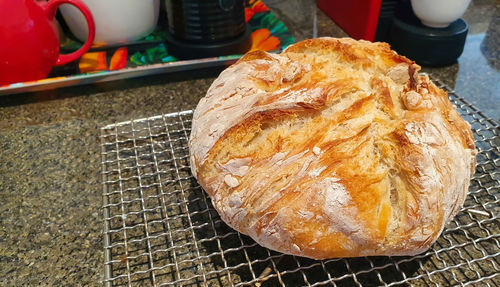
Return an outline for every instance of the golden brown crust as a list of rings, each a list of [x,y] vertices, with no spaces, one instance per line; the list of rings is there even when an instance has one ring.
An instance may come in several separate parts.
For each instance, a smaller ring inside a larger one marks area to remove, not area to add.
[[[435,86],[427,77],[418,75],[419,65],[393,52],[386,43],[372,43],[347,39],[322,38],[303,41],[292,45],[279,55],[258,51],[249,53],[219,76],[195,110],[189,146],[192,172],[209,195],[223,220],[237,230],[252,237],[263,246],[283,252],[317,259],[374,255],[406,255],[418,253],[428,248],[438,237],[445,223],[455,215],[463,204],[470,179],[475,167],[475,147],[470,126],[460,118],[444,91]]]

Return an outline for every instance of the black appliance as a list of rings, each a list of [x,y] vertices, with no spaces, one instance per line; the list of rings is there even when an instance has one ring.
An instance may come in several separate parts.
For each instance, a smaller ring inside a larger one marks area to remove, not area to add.
[[[201,58],[235,54],[242,54],[248,51],[251,45],[250,32],[245,22],[245,11],[244,0],[167,0],[166,4],[168,23],[168,34],[167,41],[169,53],[181,59]]]

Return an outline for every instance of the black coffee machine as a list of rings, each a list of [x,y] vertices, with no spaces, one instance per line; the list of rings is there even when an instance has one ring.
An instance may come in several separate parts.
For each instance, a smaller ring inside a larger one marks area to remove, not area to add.
[[[202,58],[236,54],[242,54],[248,51],[251,45],[250,32],[245,22],[245,11],[244,0],[166,0],[166,6],[168,17],[167,44],[169,53],[181,59]]]

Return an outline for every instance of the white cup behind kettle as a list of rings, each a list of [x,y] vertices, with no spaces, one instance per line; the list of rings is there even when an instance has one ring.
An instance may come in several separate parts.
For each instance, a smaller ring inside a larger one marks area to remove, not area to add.
[[[107,45],[125,43],[139,39],[151,33],[157,25],[159,13],[159,0],[82,0],[88,7],[93,15],[96,31],[94,44]],[[74,36],[81,41],[85,41],[88,34],[88,29],[82,14],[72,6],[63,3],[60,9],[64,19]]]

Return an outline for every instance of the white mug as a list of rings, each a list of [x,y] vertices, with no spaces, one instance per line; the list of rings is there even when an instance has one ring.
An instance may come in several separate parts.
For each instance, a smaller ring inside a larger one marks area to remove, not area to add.
[[[466,10],[471,1],[472,0],[411,0],[412,8],[415,14],[421,21],[424,25],[435,28],[444,28],[449,26],[453,22],[462,16]]]
[[[80,0],[88,6],[93,16],[96,29],[94,44],[103,45],[126,43],[139,39],[151,33],[157,25],[159,13],[159,0]],[[86,40],[88,33],[87,25],[81,13],[71,5],[63,4],[60,9],[64,19],[74,36],[82,42]]]

